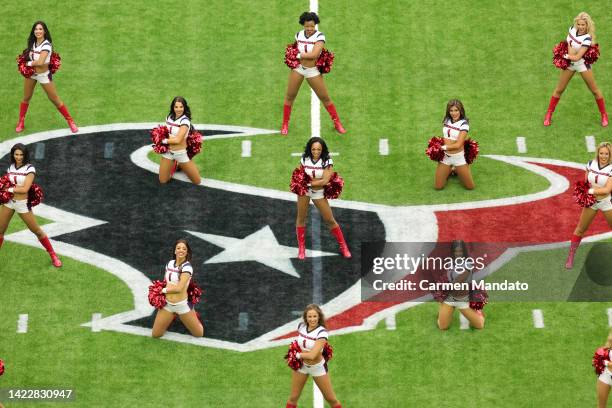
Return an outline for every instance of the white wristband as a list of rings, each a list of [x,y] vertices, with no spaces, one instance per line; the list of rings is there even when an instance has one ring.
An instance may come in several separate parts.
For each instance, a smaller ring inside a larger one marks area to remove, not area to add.
[[[26,64],[26,66],[31,67],[32,67],[32,63],[34,63],[32,61],[28,61]]]
[[[298,53],[296,57],[297,59],[301,59],[301,53]]]
[[[10,193],[14,193],[14,187],[11,187],[6,190]]]
[[[165,139],[162,139],[161,143],[164,144],[168,144],[169,140],[168,138],[163,138]]]
[[[301,355],[298,351],[296,354],[296,358],[299,359],[301,359]]]
[[[594,188],[590,188],[588,191],[588,195],[589,194],[593,195],[594,193]]]
[[[443,145],[441,148],[441,150],[446,151],[448,149],[446,145]]]
[[[167,293],[167,288],[164,287],[162,290],[162,293],[165,294]]]

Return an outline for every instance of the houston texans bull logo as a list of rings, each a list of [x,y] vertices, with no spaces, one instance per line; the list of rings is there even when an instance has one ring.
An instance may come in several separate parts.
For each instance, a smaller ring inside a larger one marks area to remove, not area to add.
[[[155,123],[96,126],[82,129],[77,140],[66,131],[43,132],[0,143],[0,155],[5,163],[11,145],[21,142],[36,150],[35,143],[44,143],[44,159],[34,160],[39,172],[37,180],[47,191],[46,202],[37,208],[37,214],[55,222],[44,226],[58,253],[101,268],[122,279],[131,290],[135,309],[83,324],[101,329],[149,336],[154,314],[146,295],[151,280],[162,278],[162,266],[171,256],[171,245],[177,238],[188,237],[194,253],[195,278],[205,290],[204,301],[197,306],[206,327],[206,338],[194,338],[171,328],[164,338],[187,343],[246,351],[279,345],[296,327],[297,312],[313,299],[316,264],[323,273],[318,277],[321,302],[327,315],[330,329],[344,332],[372,328],[380,320],[415,303],[363,303],[360,295],[359,244],[364,241],[433,242],[461,238],[467,241],[517,242],[538,244],[565,242],[577,220],[578,210],[568,197],[569,180],[581,178],[583,165],[552,160],[501,156],[487,156],[530,170],[547,178],[551,186],[544,191],[524,196],[457,204],[398,207],[340,200],[334,202],[336,216],[342,223],[355,259],[347,261],[338,256],[335,241],[323,232],[319,248],[311,248],[306,262],[298,262],[294,233],[295,197],[292,193],[207,179],[199,186],[190,185],[181,173],[174,176],[180,180],[161,186],[156,179],[157,165],[146,157],[150,150],[147,132]],[[271,130],[197,124],[209,144],[216,138],[272,134]],[[590,227],[591,240],[612,236],[606,224],[599,220]],[[30,233],[20,232],[6,236],[6,240],[37,246]],[[552,225],[547,215],[554,209],[557,215]],[[518,214],[525,221],[516,223]]]

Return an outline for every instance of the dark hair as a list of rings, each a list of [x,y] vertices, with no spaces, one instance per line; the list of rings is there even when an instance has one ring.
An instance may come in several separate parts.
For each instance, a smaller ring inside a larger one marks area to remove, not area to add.
[[[192,252],[190,247],[186,239],[178,239],[175,243],[173,248],[173,252],[172,254],[175,261],[176,261],[176,256],[175,252],[176,248],[179,243],[183,243],[186,246],[187,250],[186,261],[191,261],[192,257]]]
[[[456,107],[459,109],[460,115],[459,120],[464,119],[468,121],[465,114],[465,110],[463,105],[461,101],[457,99],[451,99],[447,104],[445,116],[443,122],[444,123],[448,120],[452,120],[451,116],[450,115],[450,110],[452,107]]]
[[[312,154],[311,149],[313,144],[317,142],[321,144],[322,148],[321,157],[323,164],[329,160],[329,151],[327,146],[325,142],[322,138],[318,137],[311,137],[307,143],[302,157],[304,159],[308,158],[312,159]]]
[[[20,150],[23,154],[24,156],[22,164],[28,164],[29,162],[29,154],[28,150],[25,145],[21,143],[17,143],[11,148],[10,155],[10,160],[12,164],[16,165],[16,163],[14,157],[14,153],[16,150]]]
[[[32,50],[34,46],[36,43],[36,38],[34,34],[35,29],[37,25],[41,24],[43,28],[45,33],[45,39],[52,43],[52,40],[51,35],[48,29],[46,24],[42,21],[39,20],[34,23],[31,29],[31,31],[28,39],[27,46],[26,50]]]
[[[306,21],[313,21],[316,23],[314,24],[319,24],[320,20],[318,16],[315,12],[305,12],[300,15],[299,22],[300,25],[304,25]]]
[[[307,305],[303,313],[303,320],[306,325],[307,328],[308,326],[307,315],[308,311],[313,310],[315,310],[318,314],[319,318],[318,323],[319,326],[326,327],[326,324],[325,317],[321,309],[318,305],[314,304],[310,304],[308,305]]]
[[[452,258],[453,257],[455,257],[455,250],[459,248],[459,250],[460,248],[462,253],[462,257],[467,257],[469,256],[469,252],[467,246],[467,244],[462,240],[455,240],[451,242],[451,244],[450,249]]]
[[[183,104],[184,110],[184,115],[190,119],[191,121],[191,112],[186,100],[182,97],[181,96],[177,96],[173,98],[173,99],[170,106],[170,111],[169,116],[174,120],[176,119],[174,111],[174,106],[176,102],[180,102]]]

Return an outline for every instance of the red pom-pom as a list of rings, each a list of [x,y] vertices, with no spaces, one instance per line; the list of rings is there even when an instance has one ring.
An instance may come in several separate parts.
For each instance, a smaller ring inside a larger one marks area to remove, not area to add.
[[[487,303],[488,305],[488,294],[486,290],[482,289],[483,290],[475,290],[470,293],[470,298],[469,307],[474,310],[482,310]]]
[[[5,368],[3,360],[0,359],[0,376],[4,374]]]
[[[167,144],[161,144],[162,140],[168,138],[169,134],[169,129],[165,126],[161,125],[149,131],[153,145],[154,152],[160,154],[167,153],[169,149]]]
[[[583,58],[586,64],[591,65],[595,63],[598,59],[600,55],[599,45],[597,44],[592,44],[587,50],[583,56]]]
[[[22,54],[18,55],[16,59],[17,63],[18,70],[22,76],[26,78],[30,78],[35,72],[34,68],[26,65],[29,60],[27,51]]]
[[[340,195],[342,191],[344,185],[344,181],[340,175],[335,171],[329,182],[324,187],[324,197],[327,199],[337,199]]]
[[[167,302],[166,299],[165,294],[162,293],[162,289],[166,287],[166,282],[164,281],[155,280],[149,287],[148,299],[151,306],[155,307],[157,309],[161,309],[166,306]]]
[[[201,151],[203,137],[201,133],[194,129],[188,136],[187,141],[187,153],[190,160]]]
[[[41,187],[37,184],[33,183],[30,188],[28,192],[27,204],[28,208],[29,209],[40,204],[44,198],[44,193]]]
[[[297,58],[298,50],[297,43],[292,43],[294,44],[288,44],[285,51],[285,57],[284,61],[287,66],[291,69],[297,68],[300,64],[299,60]]]
[[[200,302],[203,291],[198,285],[197,283],[192,280],[191,280],[189,284],[187,292],[188,294],[188,302],[194,305],[198,304]]]
[[[428,141],[428,146],[425,152],[430,159],[434,161],[439,161],[443,160],[445,153],[441,148],[444,144],[444,139],[440,137],[433,137]]]
[[[322,355],[325,361],[327,362],[332,359],[333,355],[333,349],[332,347],[327,341],[322,351]]]
[[[61,58],[59,54],[55,52],[51,53],[50,61],[48,65],[49,70],[51,74],[54,74],[60,69],[61,65]]]
[[[609,354],[610,348],[599,347],[595,352],[592,361],[592,365],[595,369],[595,373],[599,376],[605,369],[605,361],[609,361]]]
[[[320,54],[316,62],[316,66],[322,75],[330,72],[332,68],[334,60],[335,54],[331,52],[324,48]]]
[[[563,70],[567,69],[570,65],[570,60],[563,57],[566,54],[568,54],[568,46],[566,41],[562,41],[553,48],[553,64],[558,68]]]
[[[577,181],[575,185],[573,193],[573,197],[576,203],[582,207],[588,208],[595,204],[597,200],[594,195],[588,193],[588,191],[591,187],[590,183],[585,181]]]
[[[469,139],[464,142],[464,156],[467,163],[468,164],[470,164],[474,162],[478,155],[479,151],[479,143],[472,139]]]
[[[11,187],[15,187],[15,185],[10,179],[8,175],[3,175],[5,176],[0,177],[0,204],[5,204],[9,202],[13,197],[13,194],[6,190]]]
[[[303,196],[307,194],[309,188],[308,186],[311,181],[311,177],[305,173],[304,169],[301,165],[293,171],[291,178],[290,187],[290,191],[300,196]]]
[[[297,358],[296,353],[300,352],[302,351],[295,339],[289,346],[288,351],[284,358],[287,360],[287,365],[294,370],[297,370],[303,366],[303,361]]]

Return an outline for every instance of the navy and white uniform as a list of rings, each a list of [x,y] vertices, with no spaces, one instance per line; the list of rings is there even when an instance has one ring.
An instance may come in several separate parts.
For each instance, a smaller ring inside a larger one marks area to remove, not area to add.
[[[608,367],[610,366],[606,366],[603,372],[599,375],[598,380],[610,386],[612,386],[612,372]],[[610,350],[609,353],[608,359],[612,359],[612,350]]]
[[[311,52],[317,42],[321,42],[325,43],[325,35],[321,32],[317,30],[311,36],[307,37],[304,32],[304,29],[295,34],[295,41],[296,41],[299,53],[303,54],[304,53]],[[316,77],[314,76],[320,75],[318,68],[314,67],[309,68],[303,67],[301,64],[293,70],[297,72],[306,78]]]
[[[612,177],[612,164],[609,164],[600,169],[598,160],[590,160],[586,167],[588,183],[589,182],[593,188],[603,188],[607,183],[609,178]],[[610,194],[598,201],[592,206],[589,208],[596,210],[608,211],[612,210],[612,197]]]
[[[187,126],[187,132],[184,137],[185,137],[185,141],[189,134],[191,127],[191,121],[187,116],[183,115],[176,119],[172,119],[170,115],[166,119],[166,124],[165,124],[168,129],[171,136],[175,136],[178,135],[179,131],[182,126]],[[189,162],[189,159],[186,148],[181,150],[170,150],[166,153],[162,154],[162,158],[163,157],[170,160],[175,160],[179,163],[184,163]],[[170,149],[173,147],[170,145]]]
[[[454,141],[458,140],[460,132],[469,132],[469,123],[467,119],[461,119],[453,123],[451,119],[447,119],[443,125],[443,138]],[[464,151],[462,150],[457,153],[452,153],[445,152],[444,158],[441,163],[451,166],[460,166],[468,164],[466,163],[464,155]]]
[[[306,323],[301,322],[298,326],[298,334],[297,341],[302,351],[311,351],[314,347],[317,340],[325,339],[327,341],[328,337],[328,333],[325,327],[319,326],[309,332]],[[304,374],[308,374],[314,377],[325,375],[328,372],[327,365],[321,354],[320,361],[313,365],[304,364],[298,371]]]
[[[46,39],[39,45],[34,44],[34,46],[29,52],[29,59],[32,61],[38,60],[40,54],[44,51],[48,52],[48,53],[44,61],[47,65],[50,61],[52,50],[52,46],[50,42]],[[46,84],[51,82],[51,74],[48,70],[42,73],[37,73],[33,74],[30,78],[35,80],[42,84]]]
[[[577,35],[577,29],[573,26],[571,26],[568,31],[568,36],[567,34],[566,41],[569,47],[570,47],[577,51],[583,47],[587,48],[591,46],[592,42],[592,37],[587,33],[583,35]],[[584,72],[590,69],[592,67],[586,63],[582,57],[579,61],[572,61],[568,69],[578,72]]]
[[[13,164],[11,164],[7,171],[10,181],[14,183],[17,186],[25,186],[26,177],[30,174],[37,174],[34,166],[30,164],[23,165],[18,168]],[[7,207],[14,210],[18,213],[26,213],[30,211],[27,205],[27,199],[21,200],[15,200],[11,199],[8,203],[4,204]]]
[[[319,179],[323,178],[323,174],[325,169],[329,167],[333,166],[333,160],[330,158],[324,162],[321,157],[314,163],[310,157],[303,157],[300,162],[304,169],[307,174],[314,179]],[[310,187],[307,194],[312,200],[319,199],[324,199],[324,189],[322,188],[319,190],[313,190]]]
[[[469,309],[469,291],[457,291],[454,293],[452,293],[445,299],[443,303],[450,305],[459,309]],[[447,277],[449,282],[464,282],[469,285],[471,285],[471,280],[472,271],[465,268],[459,268],[455,267],[455,268],[451,270],[447,270]]]
[[[174,260],[170,260],[167,264],[165,269],[164,280],[168,283],[179,284],[181,275],[185,273],[189,274],[189,279],[191,279],[193,275],[193,266],[188,262],[183,263],[181,266],[177,266]],[[188,298],[185,299],[177,303],[172,303],[168,302],[164,309],[172,313],[181,314],[187,313],[191,310],[188,303]]]

